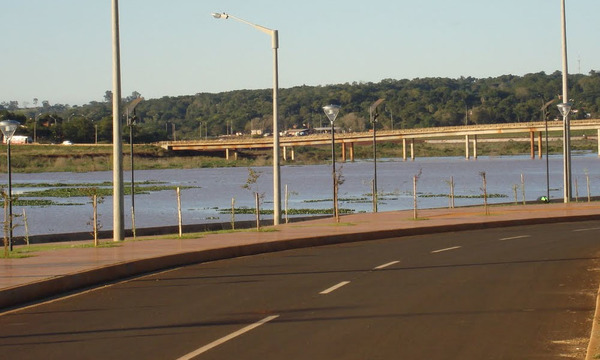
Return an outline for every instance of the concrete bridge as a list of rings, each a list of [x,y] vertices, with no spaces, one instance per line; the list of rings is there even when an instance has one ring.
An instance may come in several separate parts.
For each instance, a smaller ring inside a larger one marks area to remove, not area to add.
[[[563,131],[563,121],[549,121],[547,123],[541,122],[477,125],[391,130],[381,130],[376,132],[376,139],[377,143],[388,142],[403,143],[403,159],[407,160],[407,150],[410,149],[410,157],[414,160],[414,148],[416,140],[422,140],[446,138],[459,138],[463,137],[465,146],[465,156],[468,160],[472,156],[477,157],[478,135],[486,135],[486,139],[493,138],[493,135],[512,134],[529,134],[531,157],[535,158],[535,145],[537,136],[539,158],[541,157],[543,144],[542,135],[546,130],[546,124],[549,132]],[[232,137],[209,140],[175,141],[159,143],[161,147],[170,151],[190,151],[207,152],[224,151],[227,159],[237,158],[237,151],[243,149],[269,149],[273,147],[273,142],[271,137],[258,138]],[[302,146],[331,146],[331,134],[315,134],[306,136],[280,137],[280,145],[284,160],[294,160],[294,148]],[[336,133],[335,143],[342,145],[341,160],[346,162],[348,155],[351,161],[354,161],[354,144],[371,144],[373,140],[373,132],[362,132],[358,133]],[[571,120],[570,125],[571,131],[584,130],[596,130],[598,134],[598,147],[600,151],[600,119],[591,119],[587,120]]]

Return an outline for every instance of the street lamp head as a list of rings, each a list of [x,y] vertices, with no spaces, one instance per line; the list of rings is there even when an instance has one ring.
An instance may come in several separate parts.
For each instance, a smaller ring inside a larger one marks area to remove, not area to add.
[[[12,120],[3,120],[5,121],[0,121],[0,129],[2,133],[7,141],[10,141],[14,134],[16,130],[20,124],[18,121]]]
[[[323,109],[325,113],[332,124],[334,122],[340,110],[340,106],[338,105],[326,105],[328,106],[324,106]]]
[[[222,19],[220,18],[227,19],[229,18],[229,15],[225,13],[212,13],[212,16],[217,19]]]
[[[563,117],[567,116],[570,112],[572,107],[572,104],[568,102],[566,103],[562,103],[557,105],[558,108],[560,112]]]

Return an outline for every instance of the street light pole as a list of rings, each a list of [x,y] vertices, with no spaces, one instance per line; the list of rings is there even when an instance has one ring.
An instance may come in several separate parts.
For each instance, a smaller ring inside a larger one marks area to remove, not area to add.
[[[124,202],[123,179],[123,167],[122,142],[121,133],[122,133],[120,104],[121,98],[120,50],[119,37],[119,27],[118,0],[112,0],[112,50],[113,56],[112,69],[113,91],[113,190],[113,241],[117,242],[124,240]]]
[[[34,135],[33,142],[36,143],[37,143],[37,124],[39,117],[43,114],[41,113],[40,113],[36,115],[34,119]]]
[[[340,106],[336,105],[329,105],[322,107],[325,113],[330,121],[331,125],[331,142],[332,146],[331,150],[332,156],[332,168],[333,190],[333,214],[336,220],[339,221],[339,216],[337,196],[338,191],[337,182],[335,160],[335,133],[334,122],[338,115],[340,110]]]
[[[542,102],[543,104],[541,108],[542,118],[545,124],[545,146],[546,168],[546,202],[550,202],[550,195],[549,172],[549,163],[548,132],[548,128],[547,109],[556,99],[551,100],[547,102],[542,98]]]
[[[373,211],[375,214],[378,210],[377,207],[378,203],[377,182],[377,162],[376,139],[376,127],[378,115],[377,107],[385,100],[380,98],[370,106],[369,110],[370,118],[373,128],[373,153],[374,167],[373,190],[372,188],[373,193],[372,197],[373,203]]]
[[[134,169],[134,152],[133,137],[134,127],[136,124],[137,117],[135,111],[135,107],[143,100],[143,96],[135,99],[127,106],[126,111],[127,125],[129,126],[130,144],[130,156],[131,178],[130,190],[131,194],[131,211],[132,231],[132,235],[135,240],[136,237],[135,214],[135,192]],[[133,114],[133,116],[129,115]]]
[[[250,22],[232,15],[225,13],[213,13],[212,16],[217,19],[227,19],[231,18],[235,20],[251,26],[254,28],[271,36],[273,53],[273,139],[273,191],[274,213],[274,225],[279,225],[281,217],[281,191],[280,178],[279,149],[278,111],[278,43],[278,30],[273,30]]]
[[[14,250],[13,249],[13,226],[12,197],[12,183],[11,160],[11,140],[16,130],[20,124],[18,121],[12,120],[5,120],[0,122],[0,128],[3,134],[7,144],[7,161],[8,183],[8,205],[9,210],[8,221],[8,239],[10,251]]]
[[[563,156],[564,162],[563,166],[564,184],[564,203],[569,203],[571,198],[572,189],[571,182],[571,160],[570,137],[570,126],[569,115],[571,108],[568,96],[568,73],[567,50],[566,23],[566,19],[565,0],[561,0],[562,50],[562,104],[557,105],[563,117]]]

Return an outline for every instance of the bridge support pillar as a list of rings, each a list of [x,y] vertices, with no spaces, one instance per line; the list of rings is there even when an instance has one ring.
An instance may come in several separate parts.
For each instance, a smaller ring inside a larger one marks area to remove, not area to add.
[[[288,160],[288,147],[284,145],[283,150],[283,160],[286,161]],[[291,162],[295,160],[295,154],[294,147],[289,147]]]
[[[478,142],[477,135],[474,135],[473,138],[473,158],[476,159],[478,158],[478,151],[477,153]]]
[[[414,146],[415,140],[413,139],[415,138],[411,139],[410,147],[411,157],[411,161],[414,161],[415,159]]]
[[[600,129],[598,129],[597,139],[598,143],[598,156],[600,159]]]
[[[353,162],[354,162],[354,142],[352,142],[351,144],[350,142],[350,147],[349,151],[350,155],[350,161]]]
[[[230,160],[233,153],[233,157],[237,162],[238,158],[238,154],[237,149],[231,149],[227,148],[226,150],[225,148],[226,156],[226,160]]]
[[[403,161],[406,161],[407,160],[406,145],[406,139],[404,138],[402,139],[403,153]]]
[[[469,139],[469,135],[465,135],[465,157],[468,161],[470,158],[470,154],[469,152],[470,148]]]
[[[346,162],[346,155],[347,149],[346,149],[347,147],[345,142],[342,142],[342,147],[341,151],[342,157],[342,162]]]
[[[533,131],[530,131],[530,151],[531,159],[535,159],[535,136]]]

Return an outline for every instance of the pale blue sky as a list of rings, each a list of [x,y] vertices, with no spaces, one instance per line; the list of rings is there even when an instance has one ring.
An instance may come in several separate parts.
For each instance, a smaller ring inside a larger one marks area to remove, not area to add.
[[[302,85],[322,85],[352,82],[378,82],[384,78],[409,79],[420,77],[489,77],[507,74],[521,75],[541,71],[551,73],[561,68],[560,19],[560,0],[369,0],[314,0],[292,1],[270,0],[120,0],[122,92],[125,96],[136,90],[147,98],[247,89],[271,88],[272,82],[272,57],[270,37],[244,24],[231,20],[218,20],[211,17],[211,12],[226,12],[260,25],[279,30],[280,41],[279,60],[281,89]],[[0,32],[2,40],[0,62],[0,101],[18,100],[21,106],[35,98],[56,103],[79,105],[94,101],[102,101],[105,91],[112,89],[111,16],[111,0],[0,0]],[[570,73],[588,73],[591,69],[600,70],[600,0],[567,0],[567,17]]]

